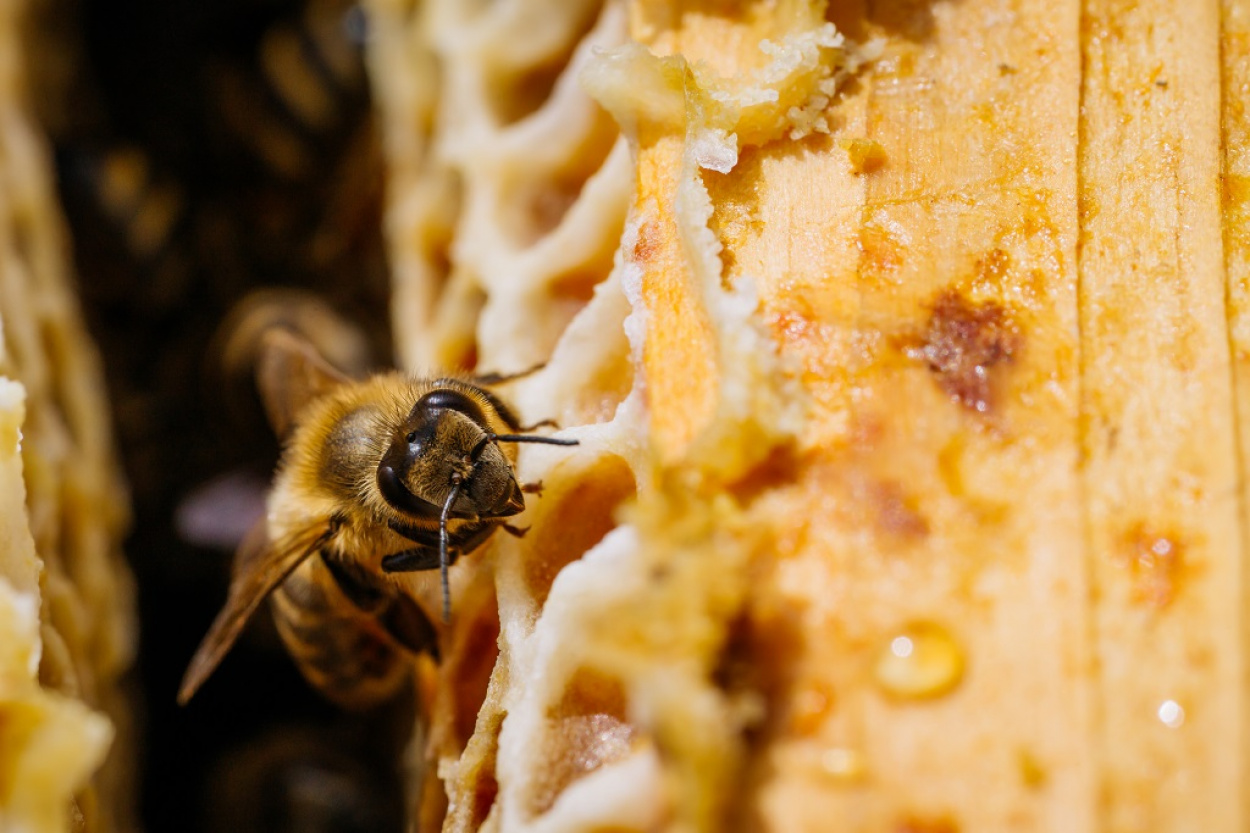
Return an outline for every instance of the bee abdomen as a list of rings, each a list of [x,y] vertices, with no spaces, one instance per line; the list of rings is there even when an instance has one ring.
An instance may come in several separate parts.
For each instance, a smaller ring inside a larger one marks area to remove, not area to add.
[[[344,592],[320,555],[314,555],[297,568],[271,596],[271,606],[279,633],[304,677],[328,698],[347,708],[364,708],[378,703],[395,694],[410,676],[411,656],[398,646],[374,613],[362,610]]]

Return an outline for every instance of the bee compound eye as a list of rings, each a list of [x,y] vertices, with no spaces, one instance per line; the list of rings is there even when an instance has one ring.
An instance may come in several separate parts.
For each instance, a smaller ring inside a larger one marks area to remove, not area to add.
[[[415,431],[411,431],[406,435],[405,440],[408,444],[412,444],[416,442],[417,437],[417,433]]]

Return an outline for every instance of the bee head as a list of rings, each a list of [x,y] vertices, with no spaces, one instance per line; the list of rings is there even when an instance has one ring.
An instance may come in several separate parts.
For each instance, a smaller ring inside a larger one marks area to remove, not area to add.
[[[458,484],[461,490],[451,507],[451,516],[463,518],[497,518],[515,515],[524,508],[524,502],[510,463],[496,444],[482,405],[463,392],[441,386],[422,396],[395,434],[377,469],[377,482],[382,495],[391,507],[412,517],[436,520],[453,487]]]

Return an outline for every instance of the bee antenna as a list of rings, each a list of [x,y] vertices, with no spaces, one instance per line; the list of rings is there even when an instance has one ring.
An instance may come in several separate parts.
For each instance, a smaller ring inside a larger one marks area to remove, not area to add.
[[[579,445],[579,440],[532,435],[504,434],[490,434],[490,439],[498,442],[529,443],[565,446],[572,446]]]
[[[456,480],[442,508],[439,519],[439,562],[443,601],[443,623],[448,624],[450,620],[450,593],[448,572],[449,568],[449,553],[447,524],[452,505],[459,495],[461,490],[461,482]]]

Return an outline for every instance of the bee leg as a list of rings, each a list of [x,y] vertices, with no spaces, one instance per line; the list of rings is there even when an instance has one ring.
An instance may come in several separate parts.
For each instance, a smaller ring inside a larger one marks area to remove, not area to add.
[[[541,370],[547,365],[543,362],[524,370],[512,373],[489,373],[477,375],[470,378],[472,382],[479,385],[490,386],[497,385],[523,378]]]
[[[502,523],[501,528],[509,534],[517,538],[524,538],[526,534],[530,531],[530,527],[516,527],[510,524]]]
[[[438,569],[441,562],[439,550],[426,547],[418,547],[401,551],[384,557],[381,562],[382,570],[387,573],[404,572],[411,572]],[[449,563],[454,563],[455,559],[458,554],[455,550],[450,550]]]
[[[531,483],[527,483],[520,486],[521,491],[526,494],[534,494],[541,497],[543,490],[543,484],[541,480]]]
[[[538,422],[525,426],[521,426],[517,429],[522,432],[529,432],[542,427],[549,427],[559,429],[559,425],[554,419],[545,419]]]

